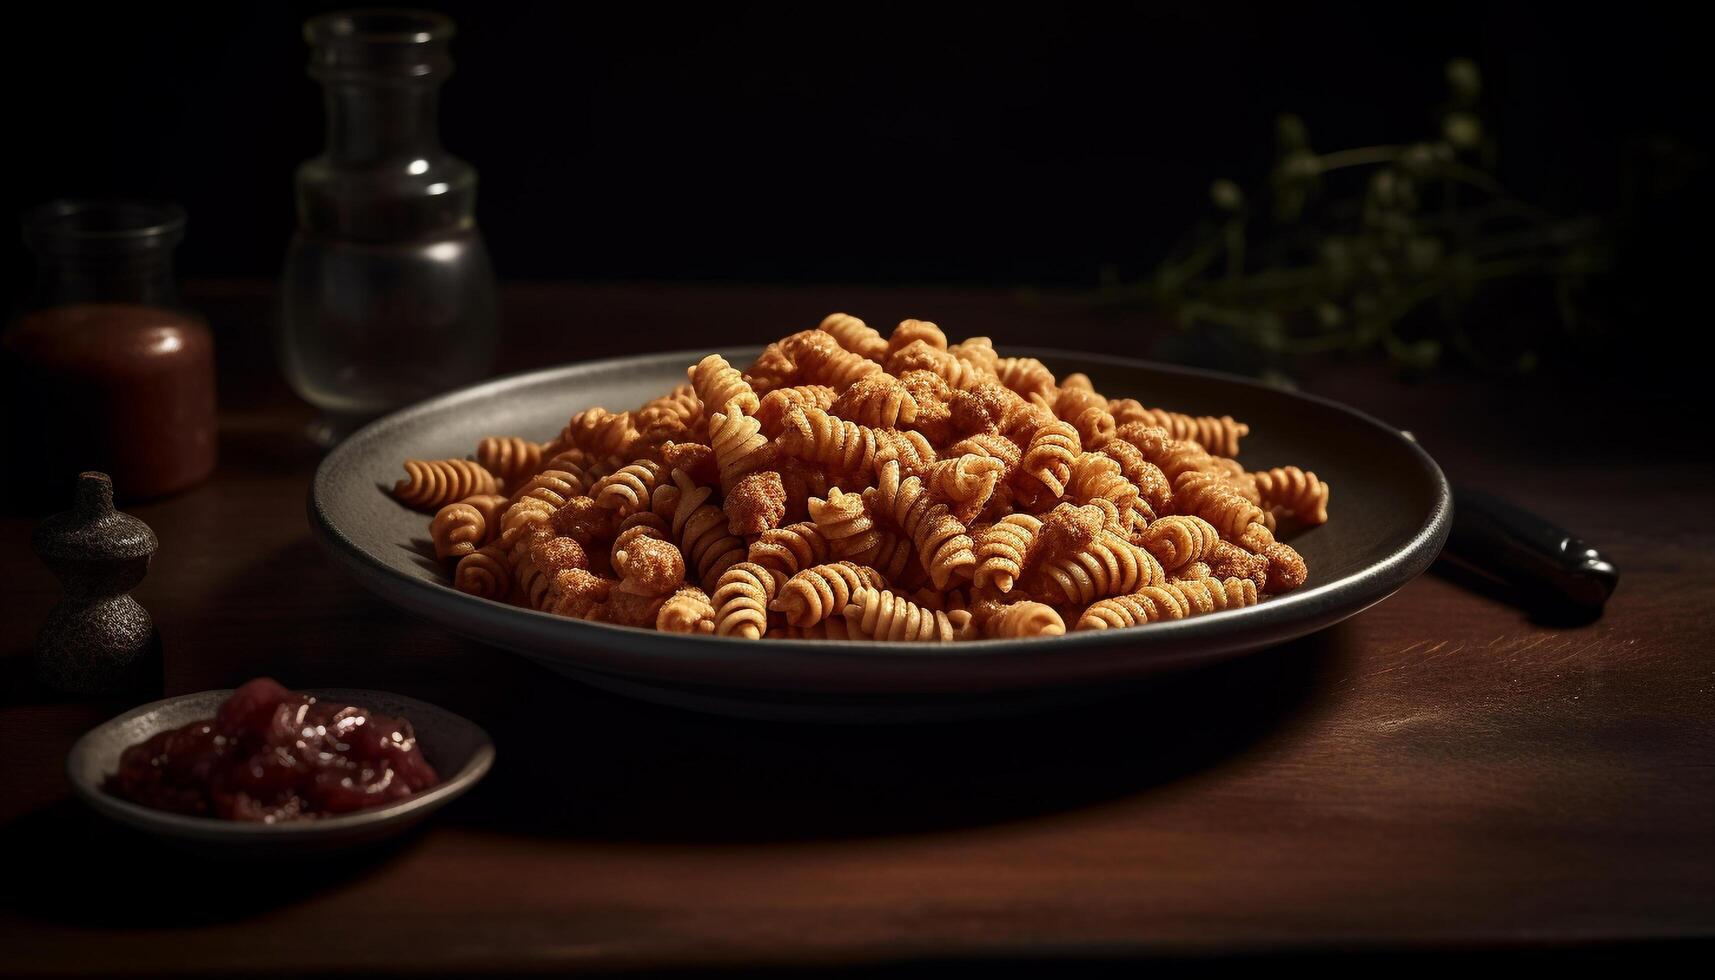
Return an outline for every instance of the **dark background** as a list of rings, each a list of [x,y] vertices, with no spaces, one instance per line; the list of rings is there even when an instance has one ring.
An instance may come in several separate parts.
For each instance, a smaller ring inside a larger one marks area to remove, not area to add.
[[[1696,230],[1708,148],[1707,61],[1698,32],[1650,6],[1520,9],[1451,5],[1385,10],[1379,5],[1163,5],[1124,10],[1028,5],[1016,12],[863,5],[850,8],[434,3],[458,19],[457,70],[443,93],[443,142],[481,170],[479,217],[502,277],[1091,285],[1103,264],[1141,275],[1207,210],[1210,179],[1228,175],[1250,186],[1268,170],[1275,114],[1302,113],[1318,150],[1432,137],[1446,91],[1442,67],[1451,55],[1473,57],[1485,71],[1484,110],[1504,181],[1526,199],[1563,213],[1615,214],[1650,186],[1676,203],[1623,223],[1658,291],[1698,274],[1677,243]],[[192,218],[180,269],[187,277],[276,275],[292,227],[291,170],[322,147],[320,93],[304,72],[303,18],[335,4],[19,6],[7,31],[12,173],[5,202],[11,214],[51,196],[125,194],[180,200]],[[10,283],[28,282],[29,260],[12,235]]]

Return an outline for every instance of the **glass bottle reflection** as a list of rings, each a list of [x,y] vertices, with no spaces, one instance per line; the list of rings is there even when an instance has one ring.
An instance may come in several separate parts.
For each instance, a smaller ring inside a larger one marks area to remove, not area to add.
[[[496,334],[493,272],[474,217],[477,176],[473,167],[440,148],[437,120],[439,87],[452,69],[447,50],[454,24],[443,16],[425,12],[376,10],[328,14],[308,21],[304,32],[312,47],[310,73],[324,88],[327,118],[327,151],[299,166],[296,177],[298,229],[285,262],[281,358],[294,389],[324,413],[316,435],[330,441],[366,418],[486,375],[491,365]]]

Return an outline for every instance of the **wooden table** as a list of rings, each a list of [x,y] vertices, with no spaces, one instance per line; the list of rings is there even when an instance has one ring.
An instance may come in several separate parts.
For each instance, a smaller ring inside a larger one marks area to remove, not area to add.
[[[408,617],[360,590],[321,555],[307,533],[303,498],[317,455],[297,438],[310,414],[273,375],[266,287],[207,283],[190,296],[216,323],[222,346],[222,465],[212,482],[176,498],[127,508],[154,526],[162,547],[139,597],[164,637],[166,692],[200,691],[268,673],[294,686],[383,687],[441,703],[487,725],[501,748],[490,780],[406,844],[357,863],[257,867],[184,860],[97,825],[68,800],[61,760],[75,736],[117,708],[49,699],[27,683],[28,645],[56,590],[26,547],[33,514],[0,520],[0,655],[6,679],[0,734],[0,971],[313,971],[358,966],[399,970],[863,965],[993,958],[1068,959],[1504,948],[1569,950],[1715,935],[1715,673],[1708,618],[1715,605],[1714,466],[1657,413],[1612,415],[1544,387],[1453,381],[1400,386],[1379,365],[1330,367],[1305,384],[1416,432],[1456,481],[1505,492],[1609,549],[1625,576],[1603,619],[1578,627],[1535,622],[1497,591],[1434,573],[1348,623],[1302,641],[1072,712],[948,728],[816,729],[708,718],[608,697]],[[1102,347],[1137,343],[1137,321],[1066,297],[951,290],[521,285],[508,289],[504,370],[610,353],[766,339],[841,307],[882,323],[911,313],[1004,341]]]

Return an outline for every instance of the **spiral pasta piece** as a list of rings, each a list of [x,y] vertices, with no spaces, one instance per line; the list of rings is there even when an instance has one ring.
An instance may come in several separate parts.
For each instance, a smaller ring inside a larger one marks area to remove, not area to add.
[[[1174,507],[1179,513],[1198,516],[1212,524],[1223,536],[1230,539],[1240,537],[1251,524],[1263,524],[1264,512],[1216,473],[1192,470],[1181,473],[1174,481]]]
[[[787,577],[805,568],[826,562],[830,556],[829,544],[819,525],[811,520],[764,531],[749,547],[746,560],[774,572],[781,578]],[[857,498],[858,508],[861,513],[861,498]]]
[[[705,414],[702,401],[697,395],[693,385],[688,383],[678,385],[668,395],[649,400],[635,412],[635,423],[640,430],[646,430],[657,423],[666,422],[676,422],[688,429],[694,429],[697,423],[702,420]]]
[[[708,595],[695,586],[687,586],[672,594],[658,609],[654,626],[659,631],[686,634],[709,634],[715,631],[715,610]]]
[[[934,347],[922,340],[916,340],[889,355],[884,365],[890,374],[902,376],[919,371],[933,374],[953,390],[968,389],[994,379],[994,375],[977,362],[962,359],[944,349]]]
[[[997,376],[1001,384],[1027,398],[1033,395],[1050,396],[1057,390],[1053,373],[1038,359],[1026,357],[999,358],[996,367]]]
[[[759,406],[759,397],[742,374],[718,354],[711,354],[686,371],[694,390],[706,413],[713,417],[713,413],[726,411],[729,404],[736,404],[739,410],[747,415],[755,413]]]
[[[475,453],[477,462],[507,486],[513,486],[539,471],[543,460],[543,444],[519,437],[490,436],[479,440]]]
[[[461,459],[425,460],[409,459],[402,464],[407,476],[394,485],[393,495],[402,503],[417,510],[435,512],[446,506],[474,495],[498,494],[500,485],[496,477],[476,462]]]
[[[999,613],[988,618],[983,627],[984,635],[991,638],[1024,638],[1063,635],[1066,631],[1065,621],[1057,610],[1044,603],[1027,600],[1005,606]]]
[[[1111,438],[1116,430],[1116,420],[1108,408],[1107,400],[1089,388],[1063,385],[1059,390],[1051,409],[1058,418],[1073,425],[1079,434],[1082,445],[1089,448],[1099,448]]]
[[[1293,466],[1275,468],[1250,474],[1260,498],[1260,503],[1266,508],[1279,508],[1304,523],[1321,524],[1326,522],[1329,487],[1313,473]]]
[[[1146,586],[1162,584],[1167,578],[1160,564],[1151,554],[1105,528],[1088,547],[1077,552],[1044,560],[1035,571],[1036,581],[1030,590],[1033,597],[1051,604],[1089,603],[1099,598],[1129,593]]]
[[[1031,437],[1028,449],[1024,452],[1020,468],[1021,473],[1043,489],[1049,498],[1058,498],[1064,493],[1066,483],[1070,477],[1072,464],[1081,450],[1080,438],[1075,428],[1065,421],[1056,419],[1040,426]]]
[[[503,599],[511,587],[510,561],[507,550],[497,545],[489,545],[460,558],[454,573],[453,585],[459,591],[484,598]]]
[[[821,535],[827,543],[829,554],[838,559],[853,559],[874,553],[878,539],[873,520],[866,511],[861,495],[844,493],[837,487],[830,489],[827,499],[812,498],[808,505],[810,515]]]
[[[1016,443],[999,434],[978,433],[970,436],[951,446],[945,455],[949,458],[980,456],[1000,460],[1004,467],[1001,479],[1008,480],[1022,461],[1022,451]]]
[[[648,508],[652,493],[667,475],[662,464],[650,459],[639,459],[602,478],[591,487],[589,495],[601,506],[616,511],[623,516]]]
[[[1288,591],[1302,585],[1308,578],[1308,568],[1302,556],[1288,544],[1278,541],[1272,541],[1263,547],[1261,554],[1267,561],[1267,573],[1264,590],[1270,594]]]
[[[973,454],[939,460],[931,466],[923,482],[932,490],[937,499],[946,503],[955,519],[967,524],[983,511],[994,494],[1006,470],[1004,462],[993,457]]]
[[[1238,456],[1240,449],[1240,442],[1250,431],[1248,424],[1236,421],[1231,416],[1192,416],[1156,408],[1146,408],[1133,399],[1117,399],[1109,403],[1110,410],[1118,425],[1133,423],[1164,429],[1172,439],[1194,441],[1210,453],[1227,457]]]
[[[864,492],[865,503],[873,501],[876,509],[891,516],[895,524],[913,542],[919,559],[937,589],[944,589],[958,579],[968,579],[977,564],[972,541],[965,526],[953,516],[945,505],[935,502],[919,477],[902,477],[898,461],[889,461],[882,465],[877,486]]]
[[[867,326],[862,319],[842,313],[832,313],[822,321],[818,329],[828,334],[846,351],[873,361],[881,361],[888,351],[888,340],[877,331]]]
[[[734,563],[723,572],[712,596],[714,633],[723,636],[736,636],[746,639],[758,639],[769,631],[768,607],[776,595],[783,579],[781,572],[752,561]]]
[[[842,473],[874,473],[880,461],[896,458],[908,472],[921,473],[935,460],[934,450],[920,433],[882,430],[839,419],[822,410],[797,405],[787,414],[783,431],[777,442],[781,452],[798,458],[820,463]]]
[[[720,480],[723,491],[729,491],[745,475],[772,465],[775,458],[775,450],[769,440],[761,434],[760,425],[755,419],[744,414],[736,401],[727,405],[727,411],[717,411],[710,415],[710,444],[720,471]]]
[[[861,425],[876,428],[893,428],[915,422],[918,411],[917,402],[905,385],[896,377],[882,373],[870,375],[857,381],[837,396],[827,410],[830,415]]]
[[[766,436],[776,438],[783,429],[785,417],[792,407],[800,405],[826,410],[830,410],[838,395],[831,386],[810,384],[776,388],[761,397],[760,405],[754,416]]]
[[[566,446],[582,449],[599,459],[624,454],[638,434],[633,414],[629,411],[614,413],[600,407],[594,407],[574,415],[560,434],[559,441]]]
[[[973,573],[973,585],[980,589],[993,589],[1001,593],[1010,592],[1023,573],[1034,541],[1042,526],[1041,519],[1029,514],[1010,514],[995,522],[976,537],[976,554],[979,562]]]
[[[946,351],[949,345],[947,336],[935,322],[915,319],[906,319],[897,324],[887,341],[886,354],[893,354],[915,343],[920,342],[935,350]]]
[[[556,573],[550,581],[550,588],[547,609],[554,614],[579,619],[603,619],[602,610],[610,597],[615,581],[588,570],[572,568]]]
[[[838,562],[811,567],[795,574],[781,585],[777,596],[769,605],[769,609],[783,614],[791,626],[806,627],[841,614],[854,592],[867,588],[882,588],[887,584],[875,569],[848,562]]]
[[[1212,524],[1200,517],[1184,515],[1175,515],[1159,519],[1140,532],[1137,543],[1156,558],[1165,570],[1171,573],[1194,562],[1200,562],[1211,556],[1220,540],[1219,533]]]
[[[881,371],[883,367],[874,361],[844,349],[829,334],[818,331],[804,331],[782,340],[783,351],[793,364],[796,383],[829,385],[840,392],[862,378]]]
[[[726,516],[721,509],[707,502],[713,489],[695,485],[683,471],[674,471],[673,476],[678,496],[672,519],[672,529],[688,569],[694,569],[698,581],[707,585],[715,584],[725,570],[745,557],[746,549],[743,540],[728,533]]]
[[[970,624],[969,611],[959,610],[950,613],[925,609],[890,591],[873,589],[858,590],[852,595],[844,609],[844,615],[852,632],[865,638],[895,642],[950,642]]]
[[[1153,516],[1153,511],[1141,507],[1138,487],[1124,476],[1118,461],[1101,451],[1081,453],[1073,462],[1064,492],[1071,502],[1079,504],[1093,503],[1099,500],[1111,504],[1117,512],[1119,528],[1129,534],[1133,527],[1143,524]]]
[[[1076,629],[1080,630],[1124,628],[1167,619],[1179,619],[1225,609],[1254,605],[1259,600],[1255,584],[1248,579],[1234,577],[1221,580],[1206,578],[1170,582],[1145,588],[1130,594],[1102,599],[1088,606],[1079,618]]]
[[[474,495],[440,509],[431,523],[431,539],[438,559],[458,558],[471,553],[487,542],[497,528],[497,519],[506,502],[505,498],[498,495]]]

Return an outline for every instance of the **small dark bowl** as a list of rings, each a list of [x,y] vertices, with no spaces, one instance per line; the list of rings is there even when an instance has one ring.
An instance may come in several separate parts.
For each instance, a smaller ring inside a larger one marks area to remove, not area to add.
[[[321,698],[350,703],[410,720],[422,752],[443,779],[436,787],[395,803],[336,817],[271,824],[261,824],[175,814],[139,805],[108,794],[102,787],[126,748],[165,730],[214,716],[219,705],[234,692],[217,690],[178,696],[135,708],[87,732],[73,746],[67,757],[67,773],[75,794],[97,812],[123,824],[180,845],[237,856],[303,856],[372,844],[401,834],[470,789],[490,770],[495,750],[487,733],[470,721],[430,704],[385,692],[323,688],[307,692]]]

